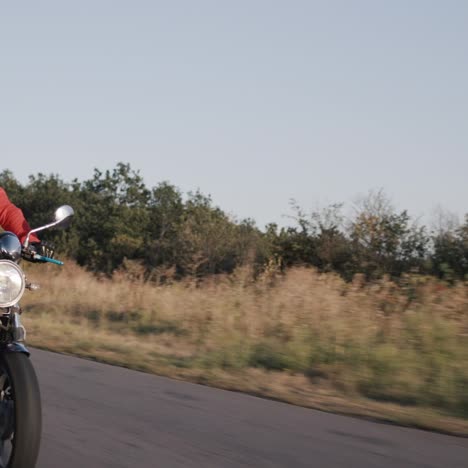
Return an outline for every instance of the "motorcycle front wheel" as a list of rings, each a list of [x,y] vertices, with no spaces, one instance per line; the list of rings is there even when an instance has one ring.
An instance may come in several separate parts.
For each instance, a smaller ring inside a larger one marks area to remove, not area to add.
[[[42,426],[42,419],[40,393],[37,378],[33,367],[27,355],[20,353],[5,353],[0,355],[0,468],[34,468],[39,451]]]

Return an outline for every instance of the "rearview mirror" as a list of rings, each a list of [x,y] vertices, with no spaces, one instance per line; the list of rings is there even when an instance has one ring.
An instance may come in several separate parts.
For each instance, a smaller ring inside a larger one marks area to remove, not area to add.
[[[54,226],[60,228],[66,228],[70,226],[72,218],[74,215],[74,211],[72,207],[68,205],[63,205],[58,208],[55,213],[55,221]]]
[[[29,246],[29,241],[31,233],[36,233],[46,229],[54,227],[61,228],[66,228],[70,225],[72,217],[74,216],[74,211],[72,207],[68,205],[62,205],[55,211],[54,221],[44,226],[31,230],[28,234],[25,241],[24,246],[27,247]]]

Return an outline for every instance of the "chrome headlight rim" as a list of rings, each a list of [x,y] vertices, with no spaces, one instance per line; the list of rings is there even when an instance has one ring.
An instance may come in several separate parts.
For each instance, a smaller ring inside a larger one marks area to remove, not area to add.
[[[17,276],[20,280],[20,287],[14,299],[5,302],[1,302],[1,296],[0,299],[0,308],[7,308],[17,304],[23,295],[25,290],[26,283],[25,276],[21,268],[13,261],[4,259],[0,259],[0,276],[1,274],[1,270],[6,266],[12,269]]]

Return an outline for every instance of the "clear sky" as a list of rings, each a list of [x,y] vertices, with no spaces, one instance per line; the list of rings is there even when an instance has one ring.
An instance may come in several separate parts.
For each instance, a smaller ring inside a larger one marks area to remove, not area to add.
[[[78,0],[28,0],[0,2],[0,145],[1,169],[11,169],[20,181],[37,172],[56,173],[64,180],[91,178],[94,168],[112,169],[120,160],[139,170],[149,188],[166,179],[184,191],[199,189],[227,212],[256,219],[260,227],[271,221],[284,222],[282,215],[290,213],[289,200],[294,197],[306,211],[329,202],[348,202],[371,189],[383,188],[399,208],[408,208],[414,216],[428,216],[437,204],[461,215],[468,211],[468,0],[281,0]]]

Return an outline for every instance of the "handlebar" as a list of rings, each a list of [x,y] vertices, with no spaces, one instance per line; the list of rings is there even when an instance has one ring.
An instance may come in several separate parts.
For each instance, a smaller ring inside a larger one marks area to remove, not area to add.
[[[38,254],[35,254],[34,259],[35,260],[41,262],[48,262],[56,264],[61,266],[64,265],[64,262],[48,257],[42,256]]]
[[[34,263],[35,262],[47,262],[62,266],[64,264],[63,262],[50,257],[47,257],[39,254],[34,250],[31,249],[27,247],[23,247],[22,252],[22,258],[26,260]]]

